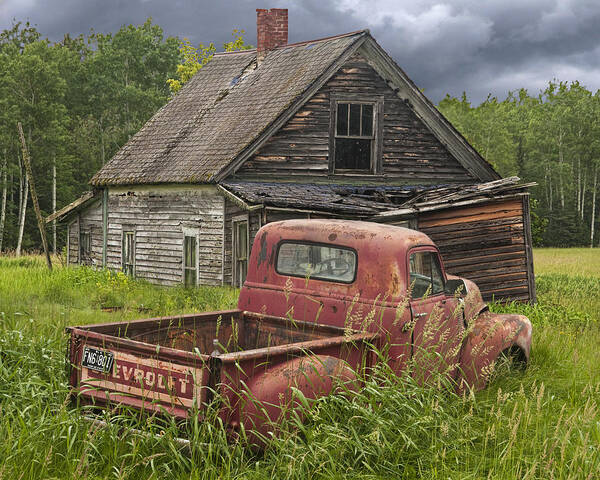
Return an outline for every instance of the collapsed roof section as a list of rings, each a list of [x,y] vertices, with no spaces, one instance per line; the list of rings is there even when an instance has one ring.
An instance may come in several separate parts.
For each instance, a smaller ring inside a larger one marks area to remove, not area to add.
[[[279,184],[264,182],[225,182],[220,185],[232,198],[240,201],[249,207],[260,206],[312,211],[343,216],[352,215],[362,218],[381,220],[413,215],[419,212],[435,210],[462,205],[474,204],[524,193],[532,184],[519,184],[519,177],[511,177],[486,183],[444,186],[365,186],[343,185],[300,184],[296,183]]]

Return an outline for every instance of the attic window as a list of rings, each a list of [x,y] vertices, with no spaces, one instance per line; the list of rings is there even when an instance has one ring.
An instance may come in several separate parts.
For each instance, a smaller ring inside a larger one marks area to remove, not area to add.
[[[332,100],[331,110],[332,114],[330,133],[330,173],[342,174],[347,173],[381,173],[381,149],[379,145],[381,137],[381,127],[379,119],[383,110],[383,98],[369,99],[351,99],[337,98]]]

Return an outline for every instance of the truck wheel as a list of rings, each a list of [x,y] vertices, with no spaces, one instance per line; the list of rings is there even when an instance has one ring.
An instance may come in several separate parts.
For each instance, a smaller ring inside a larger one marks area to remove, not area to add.
[[[527,366],[527,359],[525,354],[523,350],[517,345],[513,345],[500,353],[497,359],[497,363],[498,367],[506,369],[508,372],[515,371],[524,371]]]

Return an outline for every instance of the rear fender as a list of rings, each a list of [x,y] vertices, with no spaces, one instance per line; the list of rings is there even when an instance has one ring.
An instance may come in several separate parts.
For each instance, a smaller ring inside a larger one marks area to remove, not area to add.
[[[494,363],[502,352],[518,348],[524,360],[528,363],[530,354],[532,331],[532,324],[526,316],[511,314],[495,314],[488,311],[482,313],[469,325],[461,352],[461,362],[462,377],[458,385],[462,391],[468,387],[478,389],[485,387],[494,369]]]
[[[303,413],[309,400],[328,395],[340,381],[346,383],[353,389],[357,378],[353,370],[341,359],[324,355],[313,355],[305,357],[298,357],[277,365],[254,377],[248,382],[244,391],[245,398],[241,407],[240,416],[245,428],[250,434],[251,439],[260,443],[260,437],[267,437],[276,433],[277,425],[285,418],[291,418],[293,408],[301,421],[304,417]],[[298,408],[303,404],[304,408]]]

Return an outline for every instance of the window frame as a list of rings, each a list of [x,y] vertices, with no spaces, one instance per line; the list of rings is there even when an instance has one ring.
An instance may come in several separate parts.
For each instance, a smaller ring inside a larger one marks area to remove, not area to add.
[[[199,246],[200,242],[200,228],[182,227],[182,233],[183,237],[182,244],[182,284],[186,287],[195,287],[199,285],[199,254],[200,250]],[[186,267],[186,237],[195,238],[195,265],[192,267]],[[195,270],[194,282],[194,286],[186,285],[186,270]]]
[[[249,219],[249,215],[240,215],[233,217],[231,221],[232,227],[231,239],[232,243],[232,254],[231,258],[232,264],[232,284],[234,287],[241,288],[247,276],[250,252],[250,233],[249,228],[250,224]],[[245,262],[246,274],[242,282],[240,283],[238,268],[238,261],[239,263],[237,248],[237,241],[238,239],[237,226],[242,223],[246,223],[246,253]]]
[[[428,298],[435,298],[439,296],[446,295],[445,288],[447,281],[447,277],[441,255],[438,249],[430,245],[425,246],[419,246],[409,249],[406,256],[406,278],[407,292],[411,285],[410,276],[411,273],[410,268],[410,258],[413,253],[428,252],[437,256],[438,262],[440,269],[442,280],[442,290],[436,293],[431,292]],[[424,297],[413,297],[411,292],[410,301],[418,301]]]
[[[85,230],[80,229],[79,234],[79,242],[78,240],[79,248],[78,256],[79,258],[79,264],[84,266],[84,260],[87,259],[91,259],[91,248],[92,244],[91,235],[91,229]],[[86,238],[87,245],[85,250],[83,247],[82,239]],[[84,252],[86,254],[84,259]]]
[[[121,268],[122,272],[135,278],[136,272],[136,232],[134,228],[128,227],[123,227],[122,231],[121,246]],[[132,254],[131,273],[128,272],[126,268],[127,263],[126,262],[125,248],[127,235],[132,235],[132,241],[131,245],[132,249]]]
[[[351,284],[356,281],[359,265],[359,256],[357,250],[351,247],[327,243],[298,240],[283,239],[278,242],[277,247],[275,261],[275,272],[282,277],[292,277],[306,279],[306,275],[296,275],[288,273],[283,273],[279,271],[278,264],[280,251],[282,244],[293,244],[317,246],[328,248],[334,248],[353,252],[355,257],[355,266],[353,278],[349,281],[345,281],[338,279],[325,278],[310,276],[309,280],[323,281],[332,283]]]
[[[344,95],[336,95],[332,94],[330,100],[329,153],[328,158],[329,175],[378,175],[383,173],[382,160],[383,141],[384,95],[373,95],[371,96],[346,94]],[[373,105],[373,125],[372,136],[367,136],[337,135],[337,126],[338,104],[346,104]],[[337,138],[346,139],[371,139],[371,164],[369,169],[344,169],[336,168],[335,164],[336,142]]]

